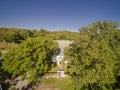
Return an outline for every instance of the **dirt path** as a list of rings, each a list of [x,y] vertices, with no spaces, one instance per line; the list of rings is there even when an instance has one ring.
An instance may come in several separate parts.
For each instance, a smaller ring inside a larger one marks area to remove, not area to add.
[[[60,54],[58,55],[63,56],[64,56],[64,48],[69,46],[71,43],[71,41],[67,40],[56,40],[58,43],[59,47],[61,50]]]

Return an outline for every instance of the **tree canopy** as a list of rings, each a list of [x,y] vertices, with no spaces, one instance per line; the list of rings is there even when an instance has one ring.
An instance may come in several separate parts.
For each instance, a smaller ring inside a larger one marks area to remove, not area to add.
[[[91,25],[84,27],[80,29],[79,38],[80,39],[76,39],[73,44],[72,43],[68,50],[67,48],[66,57],[68,57],[70,61],[69,62],[68,71],[69,73],[72,77],[75,90],[85,90],[83,89],[92,90],[112,90],[116,87],[115,85],[117,82],[116,77],[120,75],[120,60],[119,62],[120,54],[120,32],[117,24],[113,22],[103,21],[98,21],[96,22],[91,24]]]
[[[61,30],[63,31],[49,31],[45,29],[35,30],[20,29],[18,28],[0,28],[0,42],[4,41],[7,42],[21,43],[21,41],[25,40],[30,37],[36,37],[43,36],[47,36],[54,39],[55,40],[72,40],[76,38],[77,38],[78,34],[78,32],[72,32],[63,30],[65,31]]]
[[[28,37],[32,37],[32,32],[29,30],[24,29],[10,28],[0,28],[0,41],[11,42],[20,43],[22,39],[23,40],[24,40],[28,38]]]
[[[26,76],[27,76],[29,80],[29,82],[35,81],[36,80],[43,75],[49,70],[51,69],[51,57],[54,53],[54,52],[57,47],[57,43],[51,39],[44,37],[38,37],[36,38],[29,38],[25,41],[20,44],[19,47],[13,48],[4,56],[3,61],[2,68],[6,71],[7,71],[12,74],[12,77],[21,76],[19,75]]]

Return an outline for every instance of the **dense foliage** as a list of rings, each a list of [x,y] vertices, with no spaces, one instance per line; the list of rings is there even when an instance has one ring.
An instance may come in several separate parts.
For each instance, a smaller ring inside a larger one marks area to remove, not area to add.
[[[21,41],[25,40],[30,37],[46,36],[53,38],[55,40],[72,40],[79,35],[78,34],[77,32],[63,31],[47,31],[46,29],[34,30],[21,29],[17,28],[0,28],[0,42],[4,42],[2,41],[8,42],[21,43]]]
[[[71,44],[69,48],[65,48],[65,59],[69,60],[68,67],[68,72],[72,77],[73,85],[75,90],[114,90],[118,88],[120,88],[120,33],[119,26],[117,23],[105,21],[98,21],[96,22],[91,24],[80,29],[79,33],[75,32],[65,31],[48,31],[44,29],[36,30],[31,30],[12,28],[0,28],[0,52],[6,51],[6,53],[2,60],[0,62],[0,80],[1,82],[5,79],[12,76],[13,78],[17,76],[22,76],[24,80],[24,78],[28,78],[29,82],[35,81],[44,74],[51,69],[51,56],[53,56],[55,51],[58,47],[57,43],[52,40],[70,40],[74,43],[72,44]],[[4,47],[8,47],[12,49],[9,49]],[[3,55],[2,53],[0,56]]]
[[[23,41],[24,41],[29,38],[41,37],[45,37],[52,38],[54,40],[73,40],[77,38],[78,38],[78,32],[62,31],[49,31],[45,29],[35,30],[31,30],[16,28],[7,28],[3,27],[5,28],[0,28],[0,51],[8,52],[6,51],[10,49],[10,48],[18,46],[18,44],[19,44]]]
[[[78,32],[74,32],[66,31],[52,31],[54,32],[50,32],[49,35],[51,37],[55,40],[73,40],[78,38]]]
[[[116,78],[120,76],[120,36],[120,32],[118,28],[118,24],[112,22],[104,21],[98,21],[96,22],[91,24],[91,25],[84,27],[80,29],[79,38],[80,39],[76,39],[72,45],[68,48],[70,49],[66,49],[67,51],[65,52],[66,56],[69,60],[68,73],[72,76],[73,80],[74,88],[76,90],[112,90],[118,87],[118,78]]]
[[[21,75],[26,78],[26,76],[29,80],[29,82],[35,81],[36,80],[43,75],[49,70],[51,69],[51,57],[54,53],[54,52],[57,47],[57,43],[53,41],[53,40],[46,37],[39,37],[35,38],[29,38],[25,41],[20,44],[19,47],[13,48],[4,56],[2,64],[2,68],[6,71],[7,71],[12,74],[12,77],[20,76]]]
[[[27,38],[32,36],[32,32],[29,30],[22,29],[10,28],[0,28],[0,41],[11,42],[20,43],[22,39],[23,40],[27,39]]]

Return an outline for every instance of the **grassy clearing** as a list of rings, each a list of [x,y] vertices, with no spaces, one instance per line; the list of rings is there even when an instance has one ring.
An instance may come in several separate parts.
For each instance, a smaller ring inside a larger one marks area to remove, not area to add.
[[[11,49],[9,48],[17,47],[18,45],[19,44],[5,42],[0,42],[0,51],[3,51]]]
[[[70,76],[66,76],[68,77],[57,79],[58,78],[46,79],[42,80],[40,86],[39,84],[39,89],[42,89],[40,90],[44,89],[45,90],[45,88],[49,88],[49,90],[57,90],[55,89],[60,90],[73,90],[72,86],[72,82]]]

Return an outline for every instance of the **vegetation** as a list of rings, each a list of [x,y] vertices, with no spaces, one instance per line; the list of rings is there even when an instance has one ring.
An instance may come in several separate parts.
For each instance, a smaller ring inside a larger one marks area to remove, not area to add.
[[[36,81],[48,72],[53,72],[57,70],[57,66],[56,68],[55,65],[51,63],[51,56],[52,56],[56,55],[58,46],[55,40],[70,40],[73,42],[70,46],[70,47],[65,48],[65,60],[68,60],[68,64],[63,67],[64,69],[65,67],[65,73],[68,73],[71,77],[71,78],[62,78],[61,80],[53,79],[44,80],[40,81],[45,85],[46,84],[51,87],[59,87],[59,89],[65,90],[115,90],[120,89],[120,37],[120,33],[119,26],[117,23],[106,21],[98,21],[91,24],[80,29],[79,32],[61,31],[48,31],[44,29],[36,30],[31,30],[12,28],[0,28],[0,57],[3,57],[0,61],[0,82],[1,82],[8,78],[13,78],[18,76],[22,76],[23,80],[24,79],[28,78],[29,82],[34,82]],[[2,52],[6,51],[4,54]]]
[[[57,47],[57,43],[55,42],[51,39],[40,37],[38,38],[30,38],[20,44],[19,47],[13,48],[5,55],[3,59],[4,59],[2,67],[5,71],[7,71],[12,74],[12,77],[15,77],[21,75],[24,77],[25,76],[27,76],[29,80],[29,82],[31,82],[35,81],[43,75],[49,70],[51,69],[51,56],[55,53],[53,53],[54,51]]]
[[[3,42],[1,41],[10,42],[20,43],[22,41],[20,40],[25,40],[27,38],[32,36],[32,32],[29,30],[22,29],[10,28],[0,28],[0,41]]]
[[[52,31],[54,32],[50,32],[49,36],[50,36],[55,40],[73,40],[77,39],[78,35],[78,33],[77,32],[63,31]]]
[[[55,78],[42,80],[41,82],[41,86],[40,84],[39,87],[41,90],[47,88],[48,88],[52,90],[73,90],[71,78],[69,77],[66,78],[56,79]]]
[[[119,62],[120,54],[120,32],[116,23],[104,21],[99,21],[97,22],[91,24],[91,25],[84,27],[80,29],[79,38],[80,39],[75,40],[73,44],[71,44],[70,48],[66,50],[66,57],[68,57],[70,61],[69,62],[68,71],[69,73],[72,77],[74,85],[74,89],[77,90],[112,90],[118,87],[117,85],[116,87],[116,83],[118,83],[118,79],[116,79],[120,74],[120,60]]]
[[[34,37],[45,36],[43,37],[47,36],[53,38],[55,40],[73,40],[76,36],[77,38],[78,33],[77,32],[63,31],[52,31],[52,32],[45,30],[47,29],[33,30],[20,29],[14,28],[0,28],[0,42],[4,42],[2,41],[7,42],[21,43],[21,41],[25,40],[30,37],[33,38]]]

